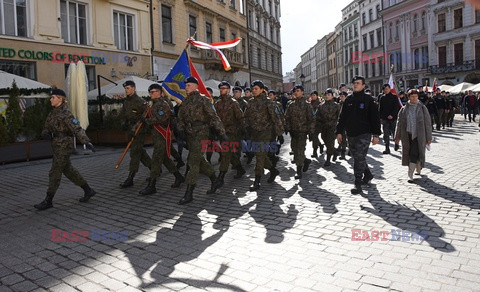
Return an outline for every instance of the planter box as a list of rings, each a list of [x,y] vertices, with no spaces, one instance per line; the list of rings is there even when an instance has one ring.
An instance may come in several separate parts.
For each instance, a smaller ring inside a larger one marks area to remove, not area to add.
[[[0,164],[15,162],[27,161],[37,159],[47,158],[52,157],[52,153],[50,141],[32,141],[28,142],[24,142],[9,144],[0,147]]]
[[[94,145],[125,145],[129,142],[128,137],[126,131],[112,130],[87,130],[86,133],[91,140]],[[145,141],[145,145],[152,145],[153,143],[151,138],[151,134],[147,134]]]

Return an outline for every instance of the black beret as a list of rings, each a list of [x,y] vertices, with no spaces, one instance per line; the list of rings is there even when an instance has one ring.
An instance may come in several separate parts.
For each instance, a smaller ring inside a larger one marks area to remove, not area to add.
[[[301,89],[299,90],[304,91],[304,89],[303,85],[298,84],[294,86],[293,91],[298,90],[296,89]]]
[[[242,91],[242,88],[239,86],[235,86],[234,88],[233,86],[233,91]]]
[[[331,94],[333,95],[334,92],[333,91],[331,88],[327,88],[324,93],[325,95],[330,93]]]
[[[194,83],[198,85],[198,81],[195,77],[191,76],[187,78],[186,77],[185,83]]]
[[[135,82],[131,80],[128,80],[123,83],[123,87],[129,86],[136,87]]]
[[[51,90],[51,95],[54,95],[66,97],[66,95],[64,91],[60,89],[55,88]]]
[[[155,89],[162,90],[163,87],[158,83],[155,83],[151,84],[148,88],[149,93],[152,89]]]
[[[362,76],[356,75],[358,76],[353,77],[352,82],[352,83],[359,80],[362,80],[365,85],[365,78]]]
[[[345,91],[343,91],[338,94],[341,95],[348,96],[348,93]]]
[[[231,87],[230,83],[227,81],[221,81],[218,85],[219,90],[221,88],[219,87],[226,86],[230,89]]]
[[[273,94],[276,95],[276,92],[274,90],[271,90],[270,89],[269,94]]]
[[[254,88],[252,87],[257,86],[261,88],[262,89],[266,88],[265,87],[264,83],[260,80],[256,80],[252,82],[251,87]]]
[[[251,91],[251,88],[249,87],[247,87],[243,90],[246,92],[247,91]]]
[[[391,86],[387,83],[382,85],[384,86],[381,88],[385,89],[387,87],[391,88],[389,87]]]
[[[339,88],[344,87],[346,87],[346,84],[345,83],[341,83],[339,86]]]
[[[311,95],[314,94],[318,96],[318,91],[314,90],[316,91],[312,91],[311,94]]]
[[[211,93],[213,93],[213,89],[210,87],[205,87],[207,88],[205,89]]]

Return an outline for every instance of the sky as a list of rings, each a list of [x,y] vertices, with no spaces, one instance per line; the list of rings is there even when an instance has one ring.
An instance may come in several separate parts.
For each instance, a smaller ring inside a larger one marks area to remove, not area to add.
[[[281,24],[282,62],[283,75],[287,72],[292,71],[301,60],[301,55],[316,44],[317,40],[321,38],[334,30],[336,25],[340,22],[342,17],[341,10],[349,4],[353,0],[281,0],[281,16],[280,20]]]

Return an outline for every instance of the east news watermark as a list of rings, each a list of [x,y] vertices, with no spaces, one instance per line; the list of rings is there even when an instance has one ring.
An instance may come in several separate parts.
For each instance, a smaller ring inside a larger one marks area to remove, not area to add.
[[[124,230],[115,231],[95,229],[89,230],[76,230],[70,231],[58,229],[51,229],[51,241],[58,242],[70,242],[87,241],[89,240],[97,242],[112,242],[116,241],[119,242],[123,242],[128,240],[128,231]]]
[[[428,239],[428,231],[424,230],[404,230],[400,229],[382,230],[371,230],[373,231],[358,229],[351,229],[351,241],[392,241],[415,242],[420,242],[424,241]]]

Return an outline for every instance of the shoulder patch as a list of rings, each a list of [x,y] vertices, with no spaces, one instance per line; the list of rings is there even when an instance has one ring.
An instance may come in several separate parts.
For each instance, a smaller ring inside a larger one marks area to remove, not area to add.
[[[159,114],[157,115],[163,116],[165,114],[163,110],[160,109],[157,113]]]
[[[72,123],[75,125],[79,125],[79,121],[78,120],[74,118],[73,120],[72,118]]]

